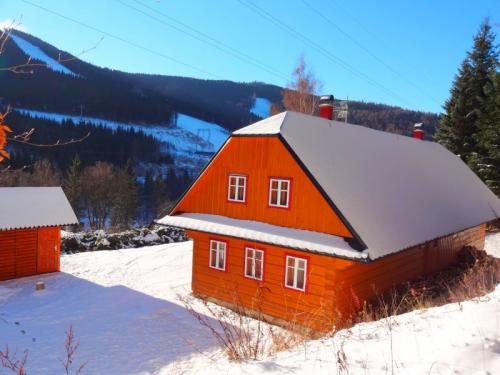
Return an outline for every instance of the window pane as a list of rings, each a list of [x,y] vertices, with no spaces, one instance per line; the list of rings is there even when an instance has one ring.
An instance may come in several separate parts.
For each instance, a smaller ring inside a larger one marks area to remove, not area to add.
[[[280,205],[285,206],[287,206],[287,193],[286,191],[282,191],[280,197]]]
[[[252,259],[249,255],[246,259],[246,276],[252,277]]]
[[[217,266],[216,263],[216,250],[211,249],[210,252],[210,264],[212,267],[216,267]]]
[[[287,274],[286,285],[290,287],[293,287],[294,285],[294,268],[292,267],[287,267]]]
[[[255,260],[255,278],[260,279],[262,278],[262,261],[260,260]]]
[[[230,179],[230,186],[235,186],[236,184],[236,178],[233,176],[231,176]]]
[[[305,271],[303,270],[298,270],[297,273],[296,288],[300,289],[304,289],[305,279]]]
[[[277,180],[271,180],[271,189],[277,190],[279,185],[279,181]]]
[[[294,267],[295,265],[295,258],[291,257],[287,257],[287,266],[290,267]]]
[[[278,202],[278,195],[277,191],[272,191],[271,194],[271,204],[276,205]]]
[[[298,259],[297,262],[297,267],[300,269],[305,270],[305,266],[306,262],[304,259]]]
[[[229,198],[231,199],[235,199],[236,193],[235,193],[236,191],[234,186],[230,186]]]
[[[244,187],[242,186],[241,185],[238,189],[238,200],[244,201],[242,200],[244,200]]]
[[[261,260],[262,258],[263,252],[261,251],[256,251],[255,254],[255,259],[257,260]]]
[[[225,248],[224,250],[223,248],[219,250],[219,257],[218,268],[223,269],[224,269],[225,261]]]

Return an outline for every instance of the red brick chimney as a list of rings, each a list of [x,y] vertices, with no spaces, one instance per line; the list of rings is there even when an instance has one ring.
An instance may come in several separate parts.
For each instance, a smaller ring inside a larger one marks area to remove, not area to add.
[[[332,95],[327,95],[325,96],[321,96],[320,98],[319,111],[319,116],[328,120],[333,120],[334,118],[334,106],[333,104],[334,100],[334,96]]]
[[[425,132],[423,129],[423,123],[418,123],[414,125],[414,138],[416,139],[423,140],[424,136],[425,136]]]

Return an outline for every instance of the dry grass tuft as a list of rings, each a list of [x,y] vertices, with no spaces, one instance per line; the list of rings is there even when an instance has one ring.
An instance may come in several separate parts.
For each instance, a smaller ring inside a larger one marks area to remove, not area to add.
[[[472,247],[466,247],[460,252],[457,264],[430,276],[424,276],[412,281],[399,285],[380,295],[378,300],[364,304],[362,309],[353,319],[353,323],[371,321],[383,319],[389,316],[401,314],[415,310],[444,305],[448,303],[460,302],[483,296],[494,290],[500,282],[500,259],[492,257],[482,250],[478,250]]]

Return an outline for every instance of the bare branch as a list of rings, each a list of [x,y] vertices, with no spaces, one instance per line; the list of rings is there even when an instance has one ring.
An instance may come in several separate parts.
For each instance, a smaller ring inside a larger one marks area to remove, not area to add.
[[[89,132],[81,138],[76,139],[64,140],[65,141],[57,140],[56,142],[49,144],[43,144],[39,143],[31,142],[31,138],[35,131],[34,127],[28,131],[19,134],[12,137],[8,138],[9,141],[28,145],[36,147],[51,148],[51,147],[66,146],[71,144],[80,143],[86,139],[92,134]]]
[[[38,67],[49,68],[48,64],[44,63],[34,62],[32,56],[29,56],[26,62],[19,64],[7,67],[0,67],[0,71],[9,71],[16,74],[33,74],[34,72],[33,68]],[[5,51],[5,46],[13,30],[22,23],[19,21],[13,21],[11,25],[2,30],[0,36],[0,55]],[[101,37],[96,44],[89,48],[84,49],[76,55],[69,55],[69,57],[65,58],[62,57],[62,52],[59,52],[58,57],[56,60],[59,63],[67,62],[72,61],[77,59],[83,55],[91,51],[96,49],[105,37]]]
[[[28,351],[24,351],[23,356],[18,359],[17,352],[11,353],[8,344],[2,352],[0,349],[0,365],[4,368],[10,370],[17,375],[27,375],[25,368],[27,362],[28,356]]]

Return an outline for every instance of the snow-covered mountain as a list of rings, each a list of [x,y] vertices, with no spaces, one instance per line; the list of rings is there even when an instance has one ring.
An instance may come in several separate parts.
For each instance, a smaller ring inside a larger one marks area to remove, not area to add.
[[[56,60],[49,56],[38,47],[29,42],[21,37],[14,34],[10,36],[17,46],[30,58],[41,62],[46,64],[47,68],[57,72],[74,76],[79,76],[73,72],[69,69]]]
[[[114,130],[121,129],[126,130],[131,129],[151,136],[161,143],[163,151],[172,154],[176,156],[175,160],[179,167],[190,169],[195,172],[206,163],[212,154],[219,149],[229,135],[228,131],[217,124],[211,123],[180,113],[175,115],[173,124],[165,123],[167,124],[147,125],[143,124],[118,122],[94,117],[70,115],[66,114],[39,111],[21,108],[17,108],[16,111],[24,115],[34,118],[45,119],[60,123],[71,120],[74,124],[86,123]]]

